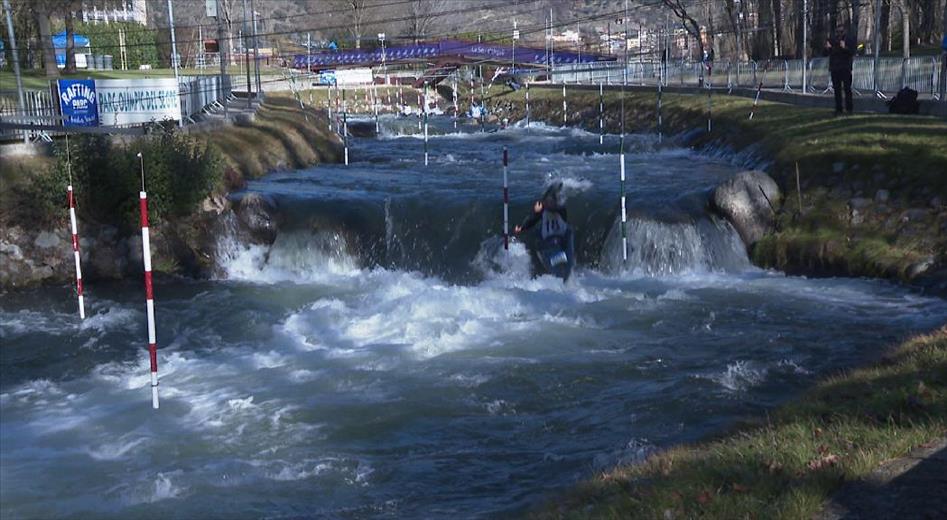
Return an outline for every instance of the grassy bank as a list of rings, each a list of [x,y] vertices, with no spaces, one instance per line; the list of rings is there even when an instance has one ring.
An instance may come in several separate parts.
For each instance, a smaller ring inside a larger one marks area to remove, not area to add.
[[[87,238],[97,241],[94,249],[117,259],[133,249],[126,244],[137,233],[140,175],[138,152],[142,153],[154,238],[153,250],[155,270],[198,277],[208,275],[214,267],[214,228],[218,212],[226,207],[225,194],[243,187],[246,181],[276,169],[300,168],[323,162],[338,162],[341,158],[341,141],[327,126],[324,114],[307,107],[302,108],[289,94],[269,95],[251,120],[245,118],[241,124],[216,125],[212,123],[180,133],[173,126],[169,132],[130,138],[113,138],[103,135],[76,136],[69,141],[72,159],[71,182],[75,188],[78,215]],[[4,157],[0,164],[0,239],[9,242],[14,253],[5,279],[22,284],[70,280],[71,273],[67,264],[56,261],[59,257],[37,248],[34,239],[42,232],[60,233],[66,229],[65,188],[69,181],[64,142],[53,144],[54,157]],[[119,278],[129,273],[122,264],[110,260],[96,262],[100,268],[88,271],[91,277]]]
[[[705,132],[709,99],[704,95],[664,94],[663,99],[664,133],[687,135],[689,146],[723,146],[736,151],[748,151],[768,161],[767,171],[778,181],[785,195],[778,227],[751,252],[756,263],[790,272],[833,275],[880,276],[905,280],[917,274],[919,264],[946,265],[947,244],[947,121],[925,117],[864,114],[835,118],[830,110],[761,101],[752,120],[748,118],[753,100],[717,93],[711,97],[712,132]],[[625,99],[626,128],[631,132],[656,132],[656,93],[652,92],[628,92]],[[598,91],[567,90],[567,123],[598,132]],[[557,125],[563,124],[561,90],[533,88],[531,92],[531,118]],[[517,120],[523,117],[523,92],[512,93],[507,89],[494,88],[488,95],[488,105],[502,107]],[[606,92],[606,126],[609,132],[620,131],[620,100],[618,92]],[[801,209],[796,187],[796,164],[801,188]]]
[[[718,440],[691,446],[680,446],[652,456],[639,464],[616,468],[580,485],[566,496],[533,515],[538,518],[755,518],[811,518],[843,483],[864,477],[881,463],[947,434],[947,326],[929,335],[915,337],[894,348],[879,364],[826,379],[797,401],[774,412],[763,424],[745,427]]]
[[[300,168],[323,162],[341,162],[341,140],[327,126],[325,114],[310,106],[307,99],[303,98],[306,106],[302,109],[290,93],[269,93],[257,112],[253,122],[245,126],[228,126],[194,134],[195,138],[207,140],[221,153],[228,167],[226,189],[240,186],[244,180],[258,177],[274,169],[285,168]]]

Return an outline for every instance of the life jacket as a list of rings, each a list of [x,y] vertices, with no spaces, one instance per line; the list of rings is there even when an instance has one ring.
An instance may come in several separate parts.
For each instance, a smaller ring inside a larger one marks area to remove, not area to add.
[[[544,240],[550,237],[565,235],[568,229],[568,225],[558,212],[552,211],[543,211],[541,223],[541,236]]]

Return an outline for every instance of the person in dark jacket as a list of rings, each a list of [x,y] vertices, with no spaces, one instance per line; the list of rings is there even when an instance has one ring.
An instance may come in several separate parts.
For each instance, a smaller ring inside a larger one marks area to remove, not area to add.
[[[852,89],[852,74],[853,60],[856,48],[856,43],[854,37],[847,35],[844,27],[839,26],[835,35],[826,40],[824,54],[829,57],[829,67],[835,98],[835,115],[842,115],[842,102],[843,90],[845,98],[845,110],[849,115],[853,112]]]
[[[574,244],[573,232],[568,223],[568,213],[563,200],[560,195],[562,188],[562,182],[554,182],[545,192],[541,200],[535,201],[532,212],[521,224],[514,227],[514,234],[518,235],[539,223],[540,227],[539,233],[540,239],[538,255],[542,264],[547,271],[560,277],[567,281],[574,265]]]

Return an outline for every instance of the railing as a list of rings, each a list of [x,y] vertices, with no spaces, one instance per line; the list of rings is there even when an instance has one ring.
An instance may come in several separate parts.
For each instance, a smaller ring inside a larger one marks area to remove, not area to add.
[[[553,67],[551,78],[554,83],[589,84],[620,84],[626,71],[629,85],[656,85],[659,80],[666,86],[697,86],[756,87],[762,82],[764,88],[801,92],[803,87],[803,60],[773,60],[765,62],[713,62],[709,63],[644,61],[628,63],[625,71],[619,62],[603,62],[584,64],[567,64]],[[855,58],[853,66],[853,90],[862,95],[876,92],[884,96],[893,94],[904,87],[910,87],[922,95],[937,95],[941,69],[938,57],[921,56],[909,58],[880,58],[878,84],[875,89],[874,57]],[[832,87],[827,58],[818,57],[808,61],[806,68],[806,86],[809,93],[828,93]]]
[[[225,76],[222,90],[220,76],[184,76],[180,78],[179,87],[181,113],[185,121],[193,121],[193,117],[203,111],[219,109],[225,101],[232,96],[232,90],[246,90],[246,78],[241,76]],[[18,96],[16,90],[0,90],[0,118],[1,122],[42,126],[58,126],[61,120],[59,104],[51,90],[24,90],[25,111],[21,111],[18,106]],[[63,134],[57,131],[11,130],[0,129],[0,141],[19,139],[35,140],[39,139],[48,140],[53,136]]]

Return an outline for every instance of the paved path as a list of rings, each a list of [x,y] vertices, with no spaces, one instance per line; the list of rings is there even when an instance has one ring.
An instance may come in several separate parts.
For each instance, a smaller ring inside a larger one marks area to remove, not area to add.
[[[887,462],[863,480],[846,484],[826,505],[824,510],[816,516],[816,520],[895,519],[903,520],[922,519],[947,519],[947,437],[918,449],[907,456]]]

